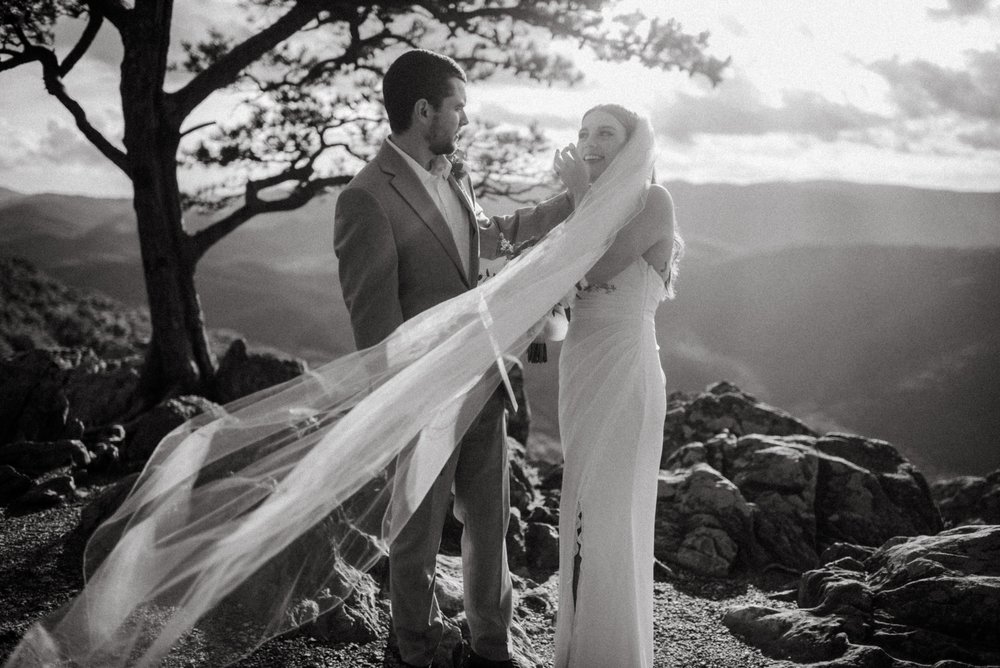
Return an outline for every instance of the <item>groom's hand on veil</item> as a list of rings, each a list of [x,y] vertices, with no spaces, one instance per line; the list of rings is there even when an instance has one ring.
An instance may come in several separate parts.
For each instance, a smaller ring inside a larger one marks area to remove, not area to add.
[[[588,169],[575,144],[571,143],[560,150],[556,150],[553,163],[554,168],[573,200],[574,206],[578,205],[590,186]]]

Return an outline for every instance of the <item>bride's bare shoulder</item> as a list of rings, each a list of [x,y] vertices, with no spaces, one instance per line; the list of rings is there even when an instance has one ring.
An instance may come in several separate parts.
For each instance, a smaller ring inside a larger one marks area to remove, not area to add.
[[[669,216],[673,211],[673,203],[672,198],[668,190],[660,184],[654,183],[649,186],[645,208],[653,213]]]
[[[644,221],[642,226],[659,230],[665,230],[672,229],[674,216],[672,199],[668,191],[663,186],[654,183],[649,187],[644,208],[640,216]]]

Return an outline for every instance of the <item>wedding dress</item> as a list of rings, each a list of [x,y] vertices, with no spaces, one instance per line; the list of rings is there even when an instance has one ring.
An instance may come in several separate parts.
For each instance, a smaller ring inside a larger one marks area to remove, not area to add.
[[[560,519],[560,574],[555,666],[578,668],[622,666],[637,668],[653,666],[653,551],[657,480],[666,407],[665,382],[655,337],[654,313],[667,294],[662,277],[641,257],[606,284],[590,286],[578,294],[559,364],[559,418],[564,456]]]

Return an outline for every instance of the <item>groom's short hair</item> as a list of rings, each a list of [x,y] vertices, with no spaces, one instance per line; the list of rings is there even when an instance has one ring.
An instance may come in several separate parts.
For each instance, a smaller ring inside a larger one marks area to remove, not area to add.
[[[400,56],[390,65],[383,79],[383,100],[389,120],[390,126],[393,132],[404,132],[411,126],[414,105],[421,99],[426,99],[436,111],[442,102],[452,91],[450,79],[457,78],[464,82],[468,80],[461,67],[450,57],[427,50],[418,49],[409,51]]]

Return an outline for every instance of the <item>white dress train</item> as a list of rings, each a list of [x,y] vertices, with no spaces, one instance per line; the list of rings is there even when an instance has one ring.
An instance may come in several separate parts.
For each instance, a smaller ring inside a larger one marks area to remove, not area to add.
[[[665,382],[655,337],[654,313],[667,294],[662,277],[641,257],[606,284],[591,287],[578,294],[559,362],[559,420],[565,461],[561,494],[559,608],[555,642],[555,668],[653,667],[653,549],[657,480],[666,407]],[[575,557],[580,555],[576,598],[573,593]]]

